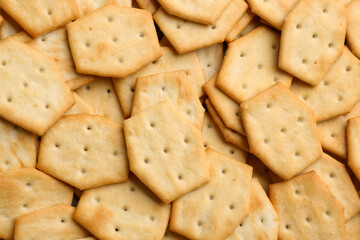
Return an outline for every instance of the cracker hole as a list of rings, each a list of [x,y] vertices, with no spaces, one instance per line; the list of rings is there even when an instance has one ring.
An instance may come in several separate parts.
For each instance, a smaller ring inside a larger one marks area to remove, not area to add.
[[[288,130],[286,128],[282,128],[280,131],[283,133],[284,133]]]
[[[241,116],[240,112],[237,111],[236,114],[237,117],[240,117]]]
[[[329,176],[330,178],[334,178],[335,176],[335,174],[334,173],[330,173]]]
[[[233,204],[232,206],[231,204],[229,207],[230,210],[233,210],[234,208]]]
[[[39,67],[39,72],[42,73],[44,72],[44,68],[42,66],[40,69]]]
[[[209,63],[208,62],[207,67],[210,67],[212,65]]]
[[[212,128],[212,125],[210,124],[208,124],[208,128]]]
[[[276,45],[272,45],[272,49],[275,50],[277,49],[277,46]]]
[[[269,108],[267,109],[271,108],[271,104],[269,102],[266,106],[266,108]]]
[[[315,32],[312,36],[313,40],[314,39],[318,38],[318,34],[316,33]]]
[[[298,195],[300,194],[300,190],[296,189],[298,190],[295,190],[295,194]]]
[[[323,84],[324,86],[328,86],[330,84],[326,81],[324,81]]]
[[[23,204],[23,208],[27,208],[29,206],[27,204]]]
[[[296,26],[296,29],[301,29],[302,26],[299,22]]]
[[[298,117],[297,122],[303,122],[304,118],[302,117]]]
[[[185,138],[184,141],[184,143],[189,143],[189,139],[187,138]]]
[[[245,53],[243,51],[241,54],[240,52],[240,57],[244,57],[245,55]]]
[[[260,64],[256,67],[260,70],[261,70],[263,66],[261,65],[263,64]]]
[[[90,90],[90,86],[87,85],[85,88],[87,89],[85,90]]]
[[[28,181],[26,184],[27,187],[30,187],[31,185],[30,181],[29,183]]]
[[[134,87],[132,87],[131,90],[131,92],[134,92]]]
[[[337,100],[340,101],[344,100],[343,99],[342,95],[341,97],[340,95]]]
[[[61,219],[61,223],[65,223],[65,219]]]
[[[209,200],[213,200],[214,199],[214,195],[210,195],[209,198]]]
[[[242,89],[246,89],[247,87],[247,85],[246,84],[242,84]]]
[[[123,211],[126,211],[124,212],[128,211],[128,209],[125,205],[125,207],[123,207]]]
[[[334,46],[334,44],[333,43],[329,43],[328,46],[328,48],[333,48]]]
[[[135,187],[130,187],[130,191],[133,192],[135,191]]]
[[[117,150],[116,152],[115,150],[113,153],[113,156],[117,156],[118,154]]]
[[[328,11],[327,7],[326,9],[325,7],[322,11],[323,13],[327,13]]]
[[[115,36],[112,40],[113,42],[117,42],[118,40]]]
[[[2,66],[5,66],[7,64],[6,61],[2,61],[1,65],[2,63]]]
[[[317,63],[316,59],[313,63],[315,66]]]
[[[60,146],[59,142],[58,144],[57,142],[55,145],[56,148],[59,148]]]
[[[328,216],[332,215],[330,214],[332,213],[328,210],[326,210],[325,214]]]
[[[307,62],[307,60],[306,59],[302,59],[302,64],[306,64]]]
[[[144,159],[144,163],[147,164],[149,163],[149,160],[148,159]]]
[[[139,37],[140,35],[140,38],[143,38],[145,36],[144,33],[140,33]]]
[[[161,91],[165,91],[166,89],[164,85],[161,89],[163,90]]]
[[[205,149],[208,145],[206,144],[204,144]]]
[[[117,232],[119,232],[121,230],[118,228],[113,229]]]
[[[7,100],[7,102],[12,102],[12,98],[10,97],[8,97]]]
[[[299,152],[295,152],[295,156],[298,157],[300,156],[300,153]]]
[[[285,227],[286,229],[290,229],[290,225],[288,224],[286,224]]]
[[[269,140],[268,139],[264,139],[263,143],[264,142],[266,144],[268,144]]]
[[[86,170],[85,172],[85,169],[82,169],[81,172],[83,174],[85,174]]]
[[[26,82],[24,82],[23,85],[25,88],[28,87],[28,83]]]
[[[85,146],[83,150],[86,152],[88,151],[88,148],[86,147]]]
[[[278,82],[278,78],[274,77],[273,80],[273,82],[276,82],[274,83]]]
[[[46,40],[46,38],[44,37],[40,39],[42,40],[40,41],[45,42]]]
[[[244,226],[243,225],[243,222],[239,224],[240,227]]]
[[[47,13],[48,13],[49,16],[52,15],[53,12],[52,9],[48,9]]]
[[[4,165],[9,165],[9,161],[6,160],[4,163],[6,164]]]
[[[152,64],[156,64],[157,61],[156,60],[152,62]]]
[[[330,137],[331,135],[331,138],[333,138],[337,135],[335,133],[331,133]]]
[[[226,172],[226,169],[223,169],[221,173],[224,174],[226,174],[227,170]]]
[[[87,131],[88,129],[90,131],[92,128],[89,124],[87,127]]]
[[[305,221],[309,223],[311,220],[308,216],[305,220],[307,220]]]
[[[155,127],[155,123],[150,123],[150,127],[154,128]]]
[[[95,202],[100,202],[100,200],[97,196],[95,199]]]
[[[216,25],[214,25],[212,26],[211,27],[212,30],[216,29]]]
[[[46,109],[49,109],[50,107],[51,106],[47,103],[45,106]]]
[[[123,63],[123,59],[121,58],[119,58],[118,61],[119,63]]]
[[[113,21],[113,18],[112,17],[108,17],[108,21],[109,23]]]
[[[90,47],[90,42],[86,42],[85,45],[86,47]]]
[[[351,67],[349,66],[346,67],[346,72],[349,72],[351,69]]]
[[[182,175],[178,175],[178,180],[182,180],[183,176],[182,178]]]
[[[150,218],[150,221],[154,221],[155,217],[154,219],[154,216],[150,216],[149,220]]]
[[[191,115],[191,111],[189,110],[187,110],[186,113],[187,115]]]
[[[234,154],[235,152],[232,148],[230,151],[230,154]]]
[[[200,227],[202,224],[201,220],[200,222],[199,220],[197,223],[197,227],[198,225]]]
[[[262,217],[260,220],[261,223],[264,223],[264,219]]]
[[[168,149],[166,148],[163,149],[164,153],[168,153]]]
[[[179,24],[178,23],[176,27],[178,28],[176,29],[179,29],[181,28],[181,25]]]

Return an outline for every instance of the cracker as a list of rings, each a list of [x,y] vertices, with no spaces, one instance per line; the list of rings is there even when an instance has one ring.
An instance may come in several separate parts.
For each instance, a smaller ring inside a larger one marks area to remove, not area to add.
[[[62,27],[39,37],[27,43],[30,46],[34,48],[48,56],[54,59],[58,66],[66,82],[72,81],[72,85],[73,84],[80,81],[80,86],[90,82],[94,81],[94,77],[80,74],[77,73],[75,67],[72,57],[68,41],[66,28]],[[75,87],[79,87],[78,83]]]
[[[121,124],[123,122],[124,118],[115,90],[114,86],[111,80],[107,78],[103,78],[97,77],[95,81],[84,86],[76,90],[76,93],[87,103],[92,107],[96,114],[108,118],[113,121]]]
[[[345,47],[343,53],[337,60],[330,70],[320,82],[315,86],[311,86],[300,81],[295,81],[291,86],[291,91],[295,93],[306,104],[314,111],[316,121],[324,121],[350,112],[353,107],[360,99],[360,84],[359,80],[360,70],[360,60],[353,55],[347,47]]]
[[[347,142],[348,160],[348,164],[351,169],[358,179],[360,180],[360,147],[359,149],[360,143],[360,117],[356,117],[348,120],[347,127]]]
[[[175,200],[172,205],[170,224],[170,229],[191,239],[223,239],[229,235],[241,222],[249,214],[250,204],[252,167],[228,157],[215,151],[210,148],[206,148],[206,157],[209,162],[210,174],[211,178],[209,183]]]
[[[180,235],[171,231],[168,229],[167,229],[163,238],[163,240],[189,240],[183,236]]]
[[[345,221],[347,221],[354,216],[360,211],[360,199],[355,188],[347,171],[344,165],[333,158],[326,154],[323,154],[321,158],[301,172],[304,173],[308,172],[315,171],[322,180],[329,188],[332,193],[341,204],[344,208],[344,213]]]
[[[225,125],[227,127],[245,136],[245,131],[242,120],[240,110],[240,105],[228,96],[215,86],[215,83],[217,79],[218,75],[217,74],[207,82],[207,83],[203,85],[203,88],[210,100],[217,113],[218,113]]]
[[[95,115],[81,114],[63,116],[52,128],[48,130],[41,140],[37,168],[81,190],[108,184],[122,182],[127,180],[129,171],[122,126],[103,117]]]
[[[206,25],[184,20],[175,16],[171,15],[161,8],[153,15],[154,19],[164,34],[179,54],[183,54],[197,49],[209,46],[214,44],[223,42],[228,33],[248,8],[248,6],[244,0],[231,0],[230,4],[225,9],[214,25]]]
[[[227,128],[222,120],[216,111],[209,99],[208,98],[205,102],[206,105],[210,115],[219,128],[223,135],[226,141],[233,144],[238,147],[248,152],[249,150],[249,145],[246,136],[243,135],[231,129]]]
[[[359,229],[360,223],[360,213],[359,213],[351,219],[346,223],[346,239],[349,240],[356,240],[359,238],[360,234],[360,227]]]
[[[0,69],[0,96],[2,96],[0,103],[0,116],[38,135],[43,135],[50,126],[61,117],[61,115],[73,105],[75,101],[70,90],[65,84],[63,78],[54,61],[50,58],[44,55],[24,44],[8,38],[0,43],[1,66]]]
[[[253,20],[238,34],[237,38],[239,38],[249,33],[261,25],[259,17],[255,16]]]
[[[137,71],[158,58],[162,55],[151,14],[147,11],[139,9],[125,7],[121,7],[114,5],[106,5],[94,11],[67,25],[68,35],[69,41],[77,72],[84,74],[88,74],[107,77],[125,77]]]
[[[223,12],[232,0],[225,0],[203,1],[195,1],[189,0],[185,1],[181,0],[157,0],[161,5],[166,11],[166,12],[170,14],[190,21],[204,24],[209,25],[215,24]]]
[[[299,0],[277,0],[273,1],[263,0],[249,0],[248,2],[250,6],[253,13],[254,13],[266,21],[271,25],[280,30],[281,30],[283,22],[285,17],[288,13],[295,5],[298,1]]]
[[[340,203],[334,196],[326,185],[314,171],[300,175],[290,180],[270,185],[270,199],[279,216],[279,239],[301,239],[305,240],[309,239],[340,239],[345,240],[345,227],[344,210]]]
[[[216,74],[219,70],[221,66],[223,59],[224,53],[223,49],[223,45],[222,43],[218,43],[208,47],[201,48],[197,50],[197,54],[199,59],[200,65],[203,71],[205,79],[205,81],[207,81]]]
[[[159,7],[159,3],[155,0],[136,0],[136,3],[143,9],[149,10],[149,11],[153,14],[157,11]]]
[[[321,157],[322,151],[319,136],[317,130],[316,123],[314,119],[313,112],[281,83],[277,83],[263,92],[249,100],[241,104],[241,112],[250,147],[250,152],[257,156],[266,166],[283,179],[290,179],[319,158]]]
[[[73,95],[75,99],[76,103],[66,112],[63,114],[66,115],[78,114],[85,113],[94,114],[92,107],[88,104],[75,92],[73,92]]]
[[[77,0],[78,5],[79,9],[79,15],[80,17],[85,15],[107,4],[111,4],[116,5],[123,7],[131,7],[132,3],[132,1],[130,0]]]
[[[12,239],[13,235],[14,221],[16,217],[45,208],[59,204],[65,204],[70,205],[73,197],[73,189],[67,185],[33,168],[24,168],[11,171],[0,174],[0,200],[1,204],[0,209],[0,238],[7,239]]]
[[[0,10],[0,14],[4,19],[3,23],[0,26],[0,39],[2,40],[13,35],[22,31],[23,30],[16,21],[15,21],[1,9]]]
[[[246,162],[247,152],[230,143],[226,142],[226,141],[220,130],[217,125],[214,121],[210,116],[208,112],[206,112],[204,118],[204,120],[202,132],[202,137],[204,145],[205,148],[209,147],[214,150],[220,153],[244,163]]]
[[[159,59],[148,65],[143,68],[137,72],[125,78],[114,79],[114,83],[117,94],[120,102],[121,108],[125,117],[129,117],[131,113],[131,110],[133,102],[133,97],[135,88],[136,78],[150,75],[163,72],[167,72],[181,70],[185,71],[198,97],[202,96],[203,94],[202,86],[205,81],[203,73],[200,66],[199,59],[196,53],[194,52],[182,55],[178,55],[174,49],[167,47],[160,47],[163,54]]]
[[[142,77],[137,78],[136,83],[134,98],[133,100],[132,115],[136,115],[140,112],[165,100],[169,100],[185,118],[201,131],[202,128],[205,108],[203,108],[188,79],[185,71],[175,71],[171,72],[163,73]]]
[[[360,0],[354,0],[346,6],[347,8],[347,31],[346,35],[348,44],[353,53],[360,59]]]
[[[20,240],[33,239],[53,239],[56,235],[56,239],[72,239],[86,237],[90,235],[87,231],[72,219],[75,208],[71,206],[62,204],[47,208],[25,215],[16,218],[15,222],[14,239]]]
[[[358,102],[353,108],[349,114],[343,115],[321,122],[317,124],[320,138],[322,147],[326,150],[344,159],[348,158],[347,157],[346,140],[346,132],[347,120],[355,117],[360,116],[360,102]]]
[[[173,107],[169,101],[164,101],[135,115],[124,121],[124,130],[130,166],[131,171],[164,202],[168,203],[188,192],[191,191],[209,181],[208,163],[205,157],[204,149],[200,131],[189,122]]]
[[[28,34],[24,31],[20,31],[22,32],[19,32],[11,36],[10,37],[15,40],[18,41],[22,42],[23,43],[27,43],[33,40],[33,38]]]
[[[250,239],[265,239],[274,240],[278,239],[278,216],[266,193],[262,187],[258,179],[254,178],[253,177],[252,183],[250,209],[249,215],[245,218],[232,234],[225,239],[227,240]]]
[[[225,39],[225,41],[229,43],[232,42],[237,39],[239,35],[253,19],[255,16],[256,15],[252,13],[250,8],[247,9],[247,10],[241,17],[231,30],[227,35]]]
[[[98,240],[94,237],[87,237],[85,238],[81,238],[75,240]]]
[[[260,183],[265,192],[268,193],[269,185],[273,182],[269,174],[269,169],[262,163],[260,159],[259,159],[255,156],[251,154],[248,154],[246,161],[247,164],[253,167],[253,178],[256,178]]]
[[[1,8],[9,15],[31,35],[35,37],[39,36],[57,28],[64,25],[72,20],[76,19],[79,15],[78,6],[76,0],[64,0],[60,1],[46,0],[39,1],[35,0],[27,0],[19,1],[7,0],[3,0],[0,4]]]
[[[161,239],[165,232],[170,215],[170,205],[163,203],[134,176],[131,173],[127,182],[109,185],[84,191],[74,214],[74,219],[82,225],[96,237],[100,239],[116,240],[119,239]]]
[[[333,64],[343,51],[346,29],[346,9],[339,1],[323,0],[300,0],[284,19],[282,30],[279,60],[279,67],[301,80],[314,86],[318,84],[329,70]]]
[[[29,167],[35,167],[36,163],[36,136],[33,134],[5,120],[0,118],[0,173],[3,172],[16,169]]]
[[[289,88],[293,77],[277,67],[280,39],[280,35],[276,32],[265,26],[261,26],[254,30],[250,33],[230,44],[226,52],[225,57],[216,82],[216,86],[222,90],[234,100],[239,103],[243,102],[256,95],[270,86],[277,82],[281,82]]]

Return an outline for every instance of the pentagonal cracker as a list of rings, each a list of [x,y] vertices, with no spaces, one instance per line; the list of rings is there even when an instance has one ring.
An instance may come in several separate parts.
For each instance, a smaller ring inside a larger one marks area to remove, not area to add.
[[[348,44],[353,53],[360,59],[360,0],[353,0],[346,6],[347,8],[347,31],[346,35]]]
[[[59,119],[63,113],[71,107],[75,102],[70,90],[66,85],[60,72],[56,65],[55,61],[26,45],[15,40],[8,39],[0,42],[0,94],[1,98],[0,103],[0,116],[11,122],[12,122],[38,135],[43,135],[47,129]]]
[[[122,126],[103,117],[95,115],[83,114],[63,116],[42,138],[40,146],[37,168],[81,190],[113,183],[127,181],[129,169]]]
[[[73,217],[78,222],[99,239],[107,239],[111,240],[126,239],[161,239],[165,232],[170,215],[170,205],[162,203],[155,195],[134,176],[130,173],[129,180],[123,183],[114,184],[86,190],[82,195]]]
[[[224,239],[235,229],[248,214],[250,209],[251,183],[252,167],[221,154],[207,147],[206,152],[206,157],[209,162],[211,179],[209,183],[175,200],[172,205],[170,224],[170,229],[191,239]]]
[[[261,26],[251,32],[243,37],[229,44],[223,63],[216,81],[216,85],[234,100],[239,103],[243,102],[259,93],[275,83],[280,81],[286,86],[290,87],[292,76],[291,76],[277,67],[280,38],[278,33],[265,26]]]
[[[81,73],[107,77],[125,77],[135,72],[144,66],[162,56],[151,13],[144,10],[113,5],[106,5],[94,11],[67,25],[68,35],[69,41],[77,72]]]
[[[201,137],[201,132],[197,129],[188,121],[173,107],[169,101],[164,101],[124,121],[124,130],[130,166],[131,171],[164,202],[168,203],[189,192],[209,181],[209,173],[208,166]]]
[[[348,164],[351,169],[358,179],[360,179],[360,126],[360,117],[356,117],[348,120],[347,127],[347,142],[348,160]]]
[[[281,83],[277,83],[263,92],[249,100],[241,104],[241,112],[250,147],[250,151],[275,173],[283,179],[290,179],[316,160],[321,157],[322,151],[320,142],[313,113],[306,105],[285,87]]]
[[[346,9],[339,1],[325,0],[300,0],[294,7],[285,18],[282,29],[279,59],[279,67],[301,80],[312,85],[317,85],[329,70],[338,57],[341,55],[344,45],[346,29]]]

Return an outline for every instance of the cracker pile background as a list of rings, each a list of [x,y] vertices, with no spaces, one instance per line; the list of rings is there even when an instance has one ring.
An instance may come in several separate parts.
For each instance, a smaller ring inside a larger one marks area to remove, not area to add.
[[[78,239],[137,240],[314,240],[360,240],[360,0],[50,0],[0,0],[0,240],[74,240]]]

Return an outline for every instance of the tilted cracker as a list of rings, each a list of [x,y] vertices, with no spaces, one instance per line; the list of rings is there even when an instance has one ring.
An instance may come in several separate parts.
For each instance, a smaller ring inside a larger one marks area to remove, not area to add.
[[[223,12],[232,0],[225,0],[203,1],[199,0],[195,1],[191,0],[157,0],[161,5],[166,11],[166,12],[170,14],[189,21],[210,25],[215,24]]]
[[[269,185],[273,182],[269,174],[270,170],[262,163],[260,159],[259,159],[255,156],[251,154],[248,154],[246,161],[247,164],[253,167],[253,178],[256,178],[260,183],[265,192],[268,193]]]
[[[68,40],[67,32],[65,27],[62,27],[39,37],[27,43],[30,46],[36,49],[46,55],[54,59],[58,66],[66,82],[72,81],[73,82],[80,82],[80,86],[90,82],[94,81],[94,77],[80,74],[76,72],[75,66],[72,57],[69,45]],[[76,87],[80,87],[78,83]]]
[[[94,111],[90,105],[83,100],[76,92],[73,92],[73,96],[74,96],[76,102],[68,111],[64,113],[64,115],[68,115],[85,113],[94,114]]]
[[[244,0],[231,0],[230,4],[225,9],[214,25],[206,25],[184,20],[175,16],[171,15],[161,8],[153,15],[154,19],[164,34],[179,54],[183,54],[197,49],[209,46],[214,44],[223,42],[226,36],[231,29],[244,12],[247,10],[248,6]]]
[[[1,40],[5,39],[22,31],[23,30],[19,24],[15,21],[5,12],[1,9],[0,10],[0,14],[4,19],[3,23],[0,26],[0,38]]]
[[[326,185],[316,173],[315,170],[293,178],[290,180],[270,185],[270,199],[279,216],[279,239],[301,239],[305,240],[316,239],[320,240],[335,239],[345,240],[345,227],[344,210],[341,204],[334,196]]]
[[[158,58],[162,55],[158,41],[153,21],[150,13],[144,10],[113,5],[106,5],[90,13],[67,25],[68,35],[69,41],[77,72],[84,74],[88,74],[107,77],[125,77],[137,71]]]
[[[250,8],[247,9],[247,10],[241,17],[231,30],[227,35],[225,39],[226,42],[232,42],[237,39],[239,35],[253,19],[255,16],[256,15],[252,13]]]
[[[346,6],[347,8],[347,31],[346,35],[348,44],[353,53],[359,58],[360,58],[360,0],[353,0]]]
[[[360,60],[353,55],[347,47],[345,47],[342,54],[317,86],[311,86],[300,81],[294,81],[291,87],[291,91],[297,95],[306,104],[314,111],[316,121],[324,121],[350,112],[353,107],[360,99],[360,84],[359,80],[360,72]]]
[[[44,0],[40,1],[36,0],[25,0],[19,1],[7,0],[3,0],[0,4],[1,8],[9,15],[31,35],[35,37],[39,36],[57,28],[64,25],[72,20],[76,19],[79,15],[78,6],[76,0],[60,0],[62,1]]]
[[[239,103],[243,102],[261,92],[270,86],[277,82],[281,82],[289,88],[293,77],[278,68],[278,59],[280,39],[280,35],[276,32],[265,26],[261,26],[237,40],[229,44],[224,60],[216,81],[216,86],[218,87],[234,100]]]
[[[163,238],[163,240],[189,240],[183,236],[180,235],[171,231],[168,229],[167,229]]]
[[[301,80],[312,85],[317,85],[329,70],[336,60],[342,53],[344,45],[346,29],[346,9],[339,1],[325,0],[300,0],[294,7],[285,18],[282,29],[279,59],[279,67]]]
[[[15,40],[19,41],[23,43],[27,43],[33,40],[33,38],[28,34],[24,31],[20,31],[22,32],[19,32],[9,37]]]
[[[60,72],[53,60],[28,46],[15,40],[8,39],[0,42],[0,63],[0,96],[2,96],[0,103],[0,116],[38,135],[43,135],[47,129],[59,119],[63,113],[71,107],[75,102],[70,90],[66,85]]]
[[[317,123],[320,138],[322,147],[326,150],[344,159],[348,158],[347,157],[346,140],[346,132],[347,120],[355,117],[360,116],[360,102],[358,102],[353,108],[349,114],[343,115],[324,121]]]
[[[201,68],[197,54],[193,52],[181,55],[177,54],[175,50],[171,48],[167,47],[160,47],[163,54],[159,59],[146,66],[137,72],[125,78],[114,79],[114,85],[120,102],[121,108],[123,112],[125,117],[129,117],[131,113],[131,107],[132,109],[134,90],[135,90],[136,78],[150,75],[163,72],[167,72],[181,70],[185,71],[198,97],[202,96],[203,94],[202,86],[205,82],[204,76]]]
[[[278,215],[275,210],[273,206],[261,185],[258,179],[254,178],[253,177],[252,181],[250,209],[249,215],[245,218],[232,234],[225,239],[228,240],[240,240],[244,239],[261,240],[261,239],[276,240],[278,239]]]
[[[35,239],[43,240],[50,239],[73,239],[85,237],[90,236],[90,235],[82,226],[75,222],[72,218],[75,208],[71,206],[62,204],[47,208],[34,212],[16,218],[15,222],[14,239],[20,240]]]
[[[216,111],[209,99],[208,98],[205,102],[205,103],[207,107],[208,111],[212,118],[219,128],[226,141],[227,142],[231,143],[240,148],[248,152],[249,150],[249,145],[247,139],[247,137],[231,129],[227,128],[222,120]]]
[[[36,135],[33,134],[5,120],[0,118],[0,173],[3,172],[20,168],[26,168],[35,167],[37,154],[36,153]]]
[[[73,197],[73,189],[67,185],[33,168],[25,168],[11,171],[0,174],[0,238],[5,239],[13,239],[14,220],[19,216],[45,208],[59,204],[65,204],[70,205]]]
[[[221,153],[237,160],[244,163],[246,162],[247,152],[230,143],[226,142],[226,141],[220,130],[217,125],[214,121],[210,116],[208,112],[206,112],[204,118],[202,133],[202,137],[204,145],[205,148],[209,147],[220,153]]]
[[[191,239],[224,239],[235,229],[248,214],[250,209],[251,183],[252,167],[228,157],[215,151],[210,148],[206,148],[206,158],[208,159],[211,178],[209,183],[175,200],[172,205],[170,224],[170,229]]]
[[[156,0],[136,0],[136,3],[143,9],[149,10],[153,15],[158,9],[160,5],[159,4]]]
[[[359,229],[360,223],[360,213],[359,213],[347,222],[346,223],[346,240],[358,240],[358,239],[360,235],[360,227]]]
[[[209,181],[209,176],[208,163],[205,157],[204,149],[200,131],[189,122],[173,107],[169,101],[164,101],[139,113],[124,121],[124,130],[127,150],[131,171],[164,202],[168,203],[188,192],[191,191]]]
[[[87,103],[92,107],[96,114],[106,117],[113,121],[121,124],[123,122],[124,118],[114,86],[111,79],[97,77],[95,81],[84,86],[76,90],[76,93]]]
[[[360,180],[360,147],[359,149],[360,143],[360,117],[356,117],[348,120],[347,127],[347,142],[348,160],[348,164],[351,169],[358,179]]]
[[[218,77],[217,73],[214,77],[210,79],[207,83],[203,85],[203,88],[210,100],[217,113],[218,113],[225,125],[227,127],[245,136],[245,130],[242,121],[240,110],[240,105],[228,96],[215,86],[215,83]]]
[[[321,158],[311,165],[302,171],[302,173],[310,172],[311,171],[315,171],[322,180],[328,187],[337,200],[341,203],[344,208],[344,213],[345,221],[347,221],[355,215],[360,211],[360,199],[355,188],[347,171],[344,165],[333,158],[326,154],[323,154]]]
[[[271,25],[280,30],[281,30],[283,22],[285,17],[288,13],[294,6],[299,0],[274,0],[270,1],[266,0],[249,0],[248,2],[250,6],[253,13],[254,13],[266,21]]]
[[[123,7],[131,7],[132,3],[132,1],[130,0],[77,0],[77,2],[79,9],[79,15],[80,17],[89,13],[107,4],[111,4],[116,5]]]
[[[132,115],[136,115],[140,112],[165,100],[169,100],[185,118],[200,130],[202,129],[204,114],[204,110],[199,99],[195,93],[192,86],[187,77],[185,71],[176,71],[172,72],[163,73],[142,77],[137,78],[136,83],[135,92],[133,100]]]
[[[130,174],[128,182],[109,185],[91,189],[84,191],[74,214],[74,219],[83,226],[95,236],[100,239],[107,239],[111,240],[124,239],[161,239],[165,232],[170,215],[170,205],[162,203],[152,192],[137,179],[134,175]]]
[[[197,50],[197,54],[199,59],[200,65],[203,71],[205,79],[206,82],[218,72],[221,66],[223,59],[224,53],[223,49],[223,45],[222,43],[218,43],[208,47],[201,48]]]
[[[313,112],[281,83],[277,83],[258,95],[241,104],[241,112],[250,147],[250,152],[257,156],[266,166],[283,179],[290,179],[312,163],[321,157],[322,151],[319,137]]]

